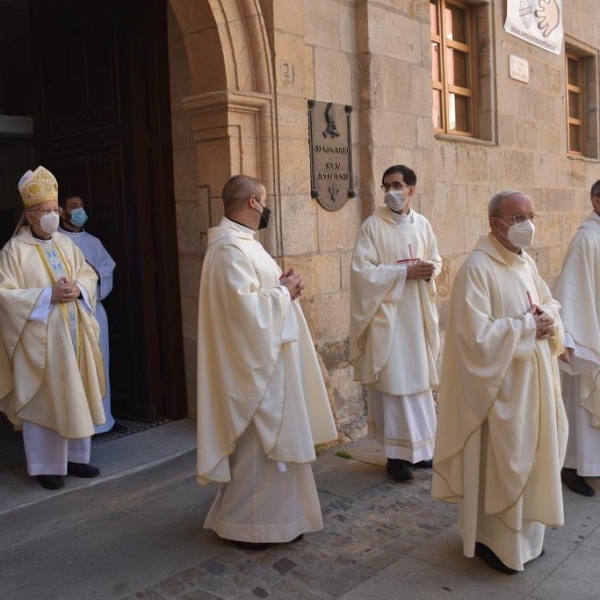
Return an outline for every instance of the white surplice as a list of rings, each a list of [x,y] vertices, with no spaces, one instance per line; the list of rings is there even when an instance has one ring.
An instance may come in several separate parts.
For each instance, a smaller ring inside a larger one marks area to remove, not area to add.
[[[560,526],[564,521],[560,472],[564,459],[568,427],[561,397],[557,358],[563,349],[563,333],[558,304],[537,272],[534,261],[527,253],[516,254],[503,247],[491,234],[482,238],[458,271],[450,298],[440,391],[440,410],[436,440],[432,496],[459,503],[464,555],[472,557],[476,540],[489,546],[506,565],[517,570],[541,552],[544,525]],[[551,339],[537,340],[534,317],[527,312],[531,301],[555,319],[555,330]]]
[[[95,427],[95,434],[103,433],[111,430],[115,422],[111,407],[111,395],[109,371],[109,331],[107,313],[101,301],[109,295],[113,288],[113,274],[116,264],[99,239],[85,231],[77,232],[72,232],[59,227],[60,232],[68,236],[71,240],[83,253],[87,262],[93,267],[98,276],[97,300],[95,314],[97,320],[100,327],[100,342],[104,361],[106,388],[106,393],[102,401],[106,419],[105,423]]]
[[[433,452],[436,417],[431,387],[438,384],[436,360],[439,349],[438,319],[434,279],[442,269],[435,236],[426,218],[412,210],[405,216],[396,215],[387,206],[380,206],[361,226],[356,240],[352,264],[351,291],[350,361],[355,369],[355,377],[368,387],[368,416],[369,434],[382,443],[386,458],[399,458],[414,462],[431,459]],[[431,281],[407,280],[407,266],[397,262],[413,257],[435,264],[435,271]]]
[[[209,241],[202,272],[199,297],[198,356],[198,451],[197,476],[199,483],[220,482],[220,490],[205,525],[224,537],[249,542],[287,542],[300,534],[322,528],[315,484],[309,462],[315,460],[314,444],[335,440],[337,436],[331,410],[314,346],[298,301],[292,301],[286,288],[279,284],[281,269],[255,238],[252,230],[224,218],[218,226],[209,230]],[[273,510],[242,510],[240,506],[263,505],[267,509],[273,502]]]
[[[580,476],[600,476],[600,299],[600,218],[594,211],[581,225],[570,244],[556,288],[555,296],[562,306],[561,315],[565,330],[565,347],[573,349],[572,365],[560,361],[563,395],[570,426],[569,442],[564,467],[576,469]]]

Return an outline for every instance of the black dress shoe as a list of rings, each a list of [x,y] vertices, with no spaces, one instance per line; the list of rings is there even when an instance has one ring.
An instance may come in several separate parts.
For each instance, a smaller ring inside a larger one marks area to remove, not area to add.
[[[568,488],[578,494],[588,497],[595,496],[595,491],[586,481],[582,476],[578,475],[576,469],[564,468],[561,471],[561,480]]]
[[[413,463],[413,468],[422,469],[431,469],[432,467],[432,460],[423,460],[416,463]]]
[[[479,542],[476,542],[475,547],[475,555],[483,559],[492,568],[506,574],[515,574],[519,572],[505,565],[489,547]]]
[[[413,479],[413,475],[409,467],[409,463],[401,459],[392,459],[388,458],[386,465],[386,471],[394,480],[399,481],[407,481]]]
[[[67,462],[67,474],[82,478],[95,478],[100,474],[100,470],[96,467],[89,464]]]
[[[260,551],[268,548],[273,544],[267,543],[256,543],[236,540],[232,540],[233,543],[240,548],[247,550],[256,551]]]
[[[64,482],[62,477],[57,475],[39,475],[35,478],[41,486],[46,489],[53,490],[60,489],[64,487]]]

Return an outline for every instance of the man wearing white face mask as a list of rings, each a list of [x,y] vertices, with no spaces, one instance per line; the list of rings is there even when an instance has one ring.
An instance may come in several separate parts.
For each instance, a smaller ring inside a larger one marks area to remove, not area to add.
[[[434,279],[440,272],[441,262],[434,233],[427,219],[410,208],[417,180],[413,170],[403,165],[395,165],[385,171],[382,178],[385,205],[377,207],[374,213],[362,224],[356,240],[351,273],[351,303],[350,360],[355,369],[355,375],[367,388],[369,434],[382,444],[387,461],[386,470],[396,482],[413,479],[412,468],[431,468],[436,425],[436,414],[431,388],[438,383],[435,363],[439,348],[438,323]]]
[[[560,307],[537,272],[535,261],[523,249],[532,244],[534,231],[534,204],[526,194],[512,189],[495,194],[488,205],[490,234],[482,237],[457,273],[450,298],[440,386],[440,410],[433,469],[432,496],[459,504],[459,526],[465,557],[479,556],[493,568],[505,573],[522,571],[525,563],[543,554],[544,525],[559,526],[564,522],[560,473],[565,455],[567,423],[561,396],[557,359],[563,350],[563,330],[559,314]]]
[[[96,298],[97,277],[77,247],[65,236],[57,232],[59,222],[58,189],[56,178],[41,165],[34,172],[28,171],[19,182],[19,189],[25,208],[24,218],[29,226],[20,227],[16,235],[0,250],[0,409],[16,427],[22,427],[28,472],[46,489],[58,489],[64,486],[63,475],[90,478],[99,475],[99,470],[90,464],[90,437],[94,432],[94,425],[103,423],[104,368],[98,340],[99,328],[93,314]]]
[[[113,274],[116,264],[100,240],[83,229],[88,219],[84,203],[80,195],[66,196],[62,202],[63,211],[61,217],[60,232],[67,235],[71,240],[82,252],[87,262],[92,266],[98,277],[97,299],[95,315],[100,327],[100,338],[105,370],[106,393],[103,399],[103,404],[106,420],[104,424],[95,427],[95,434],[104,433],[109,431],[118,432],[127,429],[120,424],[115,422],[111,408],[111,398],[109,372],[109,339],[108,318],[102,302],[111,292],[113,288]]]

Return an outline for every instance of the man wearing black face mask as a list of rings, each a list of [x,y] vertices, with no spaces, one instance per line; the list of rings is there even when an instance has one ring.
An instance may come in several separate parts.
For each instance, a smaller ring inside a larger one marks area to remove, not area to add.
[[[295,540],[307,532],[320,530],[323,526],[315,483],[309,463],[315,459],[314,444],[336,439],[337,434],[313,343],[297,299],[304,288],[304,281],[292,268],[284,272],[254,237],[256,231],[267,226],[270,214],[265,186],[252,177],[237,175],[227,182],[222,193],[225,215],[218,226],[210,229],[200,284],[198,338],[198,483],[203,484],[215,481],[221,484],[204,526],[222,537],[254,549]]]
[[[416,176],[413,170],[403,165],[395,165],[384,171],[381,187],[385,205],[376,207],[375,212],[362,224],[356,240],[351,275],[351,302],[350,362],[355,366],[355,377],[367,386],[368,418],[369,433],[381,443],[387,460],[386,469],[389,475],[398,482],[413,479],[412,468],[431,468],[436,424],[436,414],[431,388],[438,383],[435,363],[439,347],[438,320],[434,279],[442,269],[436,238],[428,220],[410,208],[416,185]]]

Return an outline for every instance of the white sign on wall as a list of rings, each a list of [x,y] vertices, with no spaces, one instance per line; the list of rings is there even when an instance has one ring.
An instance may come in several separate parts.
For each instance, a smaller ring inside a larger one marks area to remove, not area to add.
[[[562,50],[563,32],[562,18],[563,0],[507,0],[507,15],[504,30],[508,33],[555,54],[560,54]]]

